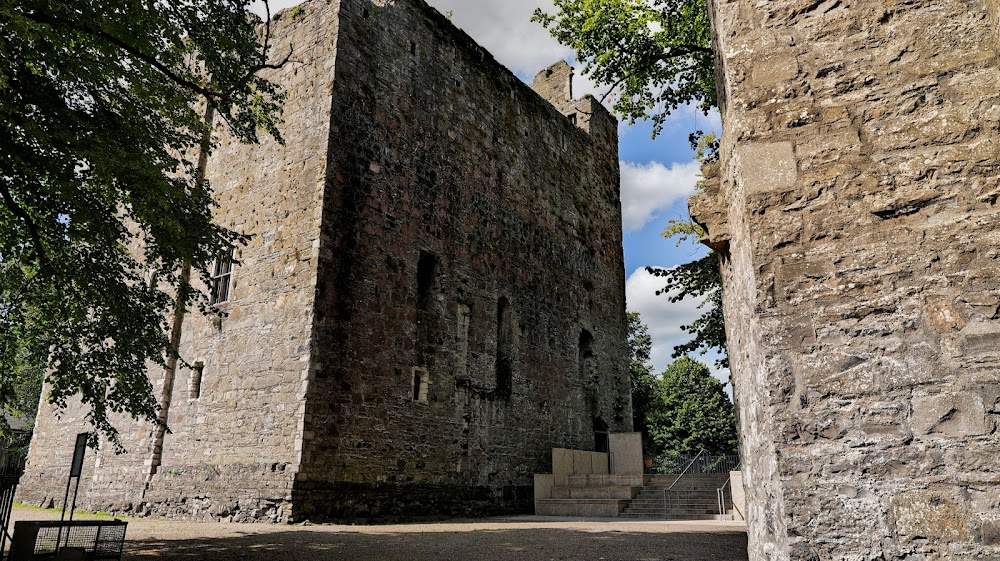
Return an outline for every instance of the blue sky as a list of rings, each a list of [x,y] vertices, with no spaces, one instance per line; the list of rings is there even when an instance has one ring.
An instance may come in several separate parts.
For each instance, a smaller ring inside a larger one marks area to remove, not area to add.
[[[700,316],[699,302],[689,301],[671,304],[666,296],[654,295],[663,284],[645,272],[645,266],[670,267],[703,256],[707,250],[691,243],[678,248],[673,241],[659,236],[670,218],[687,218],[687,200],[698,178],[698,166],[692,161],[693,152],[688,142],[689,133],[696,130],[720,132],[721,124],[717,113],[707,116],[692,108],[680,108],[666,123],[662,134],[656,139],[651,139],[651,122],[639,122],[631,126],[624,124],[620,127],[620,157],[622,165],[622,202],[627,305],[629,310],[640,312],[653,337],[653,367],[660,372],[669,364],[673,346],[689,339],[678,327]],[[537,7],[551,12],[551,0],[426,0],[444,14],[450,13],[452,22],[466,32],[523,80],[529,83],[535,74],[555,61],[565,59],[575,66],[574,53],[551,38],[546,30],[529,20]],[[590,93],[600,98],[607,90],[591,83],[578,69],[573,85],[575,97]],[[297,4],[299,0],[271,0],[271,12]],[[715,371],[712,356],[700,357],[722,381],[728,381],[728,373]]]

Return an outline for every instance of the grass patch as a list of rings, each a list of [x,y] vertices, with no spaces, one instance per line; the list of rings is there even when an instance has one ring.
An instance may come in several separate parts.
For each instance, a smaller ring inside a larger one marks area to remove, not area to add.
[[[102,519],[107,519],[126,518],[123,516],[116,516],[110,513],[102,511],[93,512],[82,510],[75,510],[73,515],[75,516],[82,515]],[[13,506],[20,509],[39,512],[61,513],[61,509],[54,508],[49,509],[14,501]]]

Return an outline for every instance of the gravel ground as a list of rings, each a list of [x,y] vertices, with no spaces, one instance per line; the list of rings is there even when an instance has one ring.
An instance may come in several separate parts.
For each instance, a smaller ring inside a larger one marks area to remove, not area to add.
[[[574,519],[525,516],[422,524],[356,526],[334,525],[286,525],[209,523],[152,519],[129,519],[124,561],[166,560],[255,561],[476,561],[537,560],[654,561],[747,561],[747,539],[745,529],[740,523],[635,521],[623,522],[618,519]],[[15,507],[13,520],[59,519],[59,512]],[[91,517],[78,514],[78,519]]]

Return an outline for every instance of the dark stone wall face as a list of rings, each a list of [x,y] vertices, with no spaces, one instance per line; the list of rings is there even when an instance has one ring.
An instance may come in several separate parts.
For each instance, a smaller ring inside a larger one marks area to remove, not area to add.
[[[419,1],[381,2],[347,0],[341,10],[318,289],[314,352],[316,371],[308,392],[302,469],[294,488],[304,514],[340,517],[482,513],[528,507],[533,473],[549,471],[552,447],[594,449],[593,423],[600,418],[615,430],[627,430],[630,416],[616,122],[592,100],[560,100],[560,110],[543,100],[437,13]]]
[[[1000,493],[1000,401],[1000,251],[997,246],[1000,186],[1000,74],[996,0],[950,0],[939,2],[829,2],[714,0],[713,17],[721,69],[724,125],[719,176],[692,205],[692,214],[708,226],[710,243],[722,249],[726,315],[747,493],[751,560],[978,559],[1000,559],[997,534]]]

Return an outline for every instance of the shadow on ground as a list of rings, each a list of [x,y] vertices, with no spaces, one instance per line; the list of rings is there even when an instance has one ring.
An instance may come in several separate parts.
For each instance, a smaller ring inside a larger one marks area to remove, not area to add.
[[[477,530],[469,532],[359,533],[350,531],[308,530],[303,529],[267,534],[248,534],[232,537],[179,540],[144,539],[127,543],[125,561],[154,560],[267,561],[424,561],[589,560],[602,561],[743,561],[748,560],[746,532],[683,532],[657,533],[614,531],[598,532],[556,529]]]

